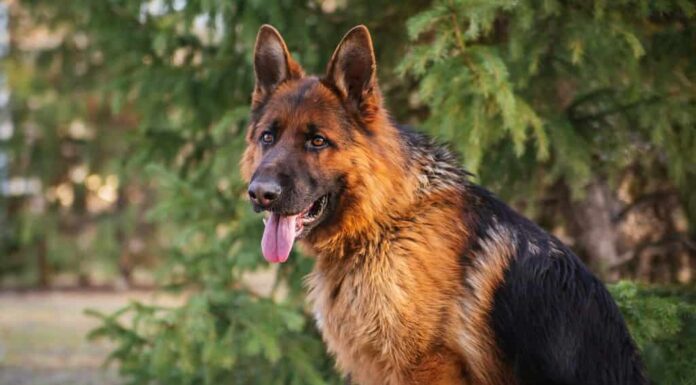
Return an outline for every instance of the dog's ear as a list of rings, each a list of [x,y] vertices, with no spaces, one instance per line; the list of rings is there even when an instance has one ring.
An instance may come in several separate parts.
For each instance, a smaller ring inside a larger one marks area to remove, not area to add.
[[[344,97],[353,103],[364,114],[373,107],[378,107],[380,98],[377,84],[376,69],[376,62],[370,33],[364,25],[359,25],[350,30],[344,37],[334,52],[328,64],[326,79],[336,87]]]
[[[256,107],[265,101],[278,85],[289,79],[297,79],[302,77],[304,73],[300,65],[293,60],[281,35],[275,28],[269,25],[262,25],[259,30],[256,41],[254,53],[254,67],[256,83],[252,98],[252,107]]]

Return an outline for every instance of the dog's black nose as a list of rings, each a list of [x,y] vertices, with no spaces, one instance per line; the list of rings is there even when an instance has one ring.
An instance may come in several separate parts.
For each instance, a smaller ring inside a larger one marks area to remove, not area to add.
[[[249,186],[248,193],[253,203],[254,203],[265,208],[269,207],[280,195],[282,190],[278,182],[271,180],[253,180]]]

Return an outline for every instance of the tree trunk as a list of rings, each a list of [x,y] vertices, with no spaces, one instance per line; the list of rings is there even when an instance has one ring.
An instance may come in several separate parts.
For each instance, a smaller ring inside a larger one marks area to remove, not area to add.
[[[619,202],[612,194],[605,181],[596,180],[587,187],[585,199],[571,204],[575,223],[578,227],[577,243],[587,256],[589,263],[602,278],[607,281],[616,281],[619,277],[617,272],[614,268],[623,260],[618,249],[619,234],[618,230],[612,219],[619,206]]]
[[[47,258],[47,249],[46,240],[43,236],[38,242],[37,246],[36,255],[37,260],[38,286],[41,288],[47,288],[50,284],[50,267]]]

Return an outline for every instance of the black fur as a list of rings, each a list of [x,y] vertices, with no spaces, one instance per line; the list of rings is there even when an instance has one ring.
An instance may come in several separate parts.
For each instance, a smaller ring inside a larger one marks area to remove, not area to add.
[[[496,339],[506,361],[513,369],[521,385],[577,385],[581,384],[604,385],[647,384],[641,360],[617,306],[602,283],[590,273],[577,256],[557,239],[517,213],[480,186],[469,185],[467,191],[473,197],[474,207],[469,207],[477,217],[476,238],[482,240],[489,236],[492,226],[509,229],[516,253],[505,274],[504,282],[496,292],[491,320]]]

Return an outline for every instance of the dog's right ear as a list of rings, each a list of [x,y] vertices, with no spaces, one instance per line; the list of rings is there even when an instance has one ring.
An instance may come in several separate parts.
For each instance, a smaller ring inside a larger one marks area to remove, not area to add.
[[[302,77],[304,73],[300,65],[293,60],[281,35],[275,28],[266,24],[261,26],[257,35],[254,53],[254,67],[256,82],[252,98],[252,108],[255,108],[264,102],[271,94],[279,84],[289,79],[297,79]]]

